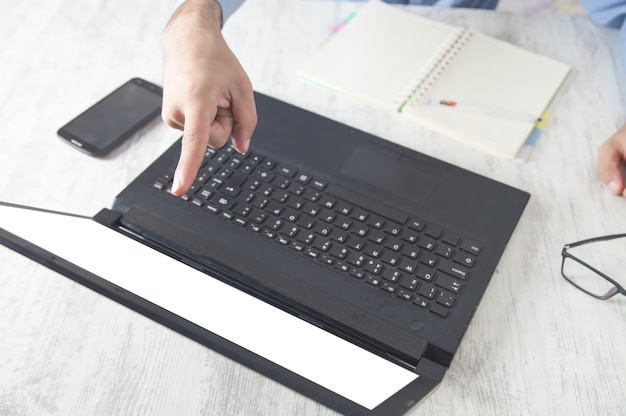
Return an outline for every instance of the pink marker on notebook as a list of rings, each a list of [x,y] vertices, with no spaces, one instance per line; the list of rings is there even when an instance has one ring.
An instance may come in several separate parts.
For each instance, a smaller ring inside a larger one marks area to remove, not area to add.
[[[495,117],[510,119],[512,120],[527,121],[535,123],[542,121],[541,118],[525,112],[512,109],[492,106],[465,103],[452,100],[432,98],[432,97],[426,101],[426,105],[435,106],[439,105],[482,114],[489,115]]]
[[[332,29],[331,34],[333,34],[333,35],[340,31],[356,14],[356,12],[352,12],[343,20]]]

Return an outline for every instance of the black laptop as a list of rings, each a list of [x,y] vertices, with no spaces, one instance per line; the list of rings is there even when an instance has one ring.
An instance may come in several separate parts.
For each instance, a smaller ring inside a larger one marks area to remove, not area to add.
[[[178,198],[168,192],[181,147],[179,140],[121,192],[109,208],[90,218],[1,204],[0,242],[75,280],[344,414],[392,416],[404,414],[441,383],[530,195],[526,193],[258,93],[255,97],[259,121],[248,154],[240,155],[230,148],[208,149],[196,181],[188,193]],[[64,228],[64,239],[45,239],[46,226],[38,231],[37,221]],[[80,253],[81,240],[95,238],[105,246]],[[92,267],[81,262],[89,256],[102,263]],[[19,223],[30,223],[35,231],[23,231]],[[69,241],[74,247],[58,248]]]

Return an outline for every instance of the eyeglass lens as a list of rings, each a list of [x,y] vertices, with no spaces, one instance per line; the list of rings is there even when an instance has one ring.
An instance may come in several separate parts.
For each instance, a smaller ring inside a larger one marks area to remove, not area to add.
[[[600,271],[611,279],[624,285],[626,276],[626,237],[613,238],[615,239],[594,241],[570,248],[568,252],[590,266]],[[607,297],[613,294],[618,290],[613,283],[609,281],[594,271],[574,259],[566,257],[563,264],[563,273],[569,280],[580,288],[597,297]]]
[[[570,258],[566,258],[563,265],[563,273],[575,285],[589,293],[599,297],[611,296],[617,289],[613,284],[589,268]]]

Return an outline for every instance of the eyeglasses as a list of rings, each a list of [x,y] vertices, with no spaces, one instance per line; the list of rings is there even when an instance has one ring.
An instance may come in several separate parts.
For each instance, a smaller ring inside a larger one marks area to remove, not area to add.
[[[573,243],[567,244],[563,247],[561,254],[562,258],[561,273],[564,278],[573,285],[585,293],[598,299],[605,300],[619,294],[626,296],[626,290],[615,280],[579,258],[579,256],[585,252],[596,261],[599,259],[604,259],[603,263],[610,264],[615,264],[616,257],[622,260],[626,259],[626,251],[618,250],[611,250],[593,243],[606,242],[623,238],[625,239],[617,242],[621,243],[626,242],[626,234],[615,234],[587,239]],[[587,250],[576,249],[581,252],[574,255],[569,250],[584,246]],[[626,273],[623,267],[620,273]],[[621,264],[626,264],[623,260]]]

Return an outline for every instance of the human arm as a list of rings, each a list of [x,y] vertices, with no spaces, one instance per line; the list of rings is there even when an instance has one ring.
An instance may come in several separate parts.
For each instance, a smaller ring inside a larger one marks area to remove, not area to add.
[[[613,194],[626,196],[626,180],[620,167],[626,163],[626,123],[617,132],[601,145],[598,152],[597,165],[597,174],[600,179],[608,188]],[[583,4],[589,13],[590,17],[599,24],[619,29],[619,45],[622,58],[623,68],[626,72],[626,27],[625,23],[626,13],[626,6],[622,0],[583,0]]]
[[[169,126],[183,130],[182,148],[172,187],[172,194],[183,195],[194,181],[207,147],[221,148],[231,136],[237,152],[246,152],[257,120],[252,85],[241,65],[226,43],[221,33],[222,11],[216,0],[187,0],[177,8],[164,30],[162,39],[164,59],[164,91],[162,117]]]

